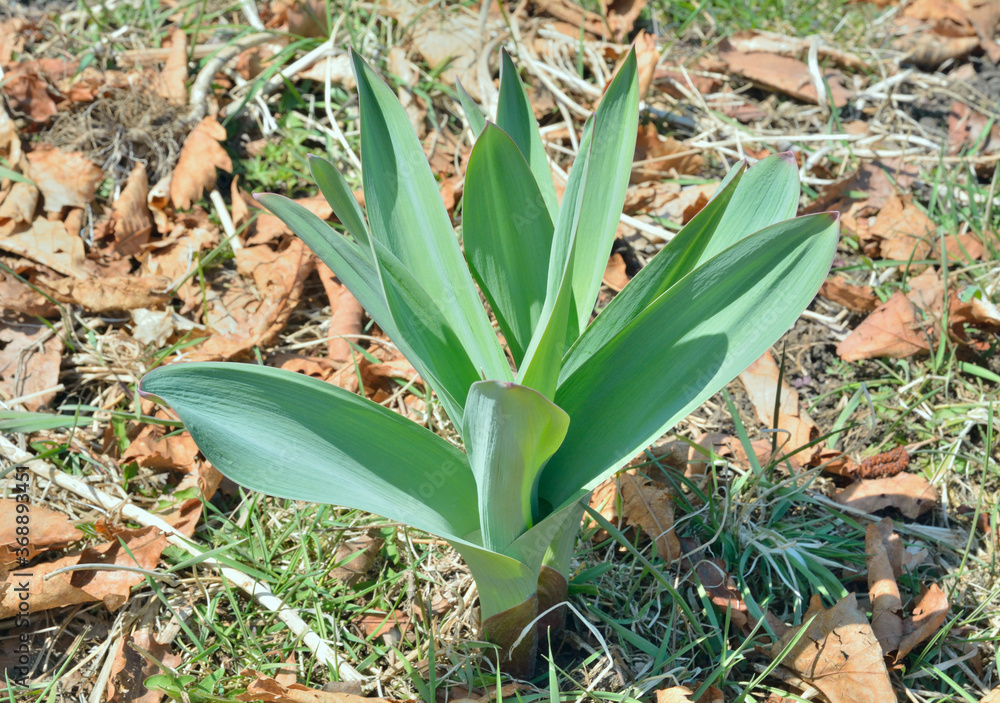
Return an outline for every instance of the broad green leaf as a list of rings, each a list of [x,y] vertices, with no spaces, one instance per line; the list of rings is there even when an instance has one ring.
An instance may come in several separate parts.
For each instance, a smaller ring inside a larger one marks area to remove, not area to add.
[[[478,372],[435,304],[384,246],[373,240],[369,242],[383,253],[378,266],[370,261],[359,246],[339,233],[306,208],[285,197],[273,194],[258,194],[257,200],[292,229],[333,271],[425,380],[433,386],[450,417],[459,423],[462,415],[462,401],[467,393],[468,385],[479,380]],[[402,327],[397,324],[387,298],[386,284],[393,293],[393,306],[406,324]],[[428,327],[417,325],[415,319],[421,319]],[[411,313],[414,306],[420,313]]]
[[[370,251],[370,235],[364,215],[352,191],[341,173],[332,163],[321,157],[310,154],[308,158],[310,170],[321,192],[332,208],[334,213],[366,254]]]
[[[405,112],[394,93],[359,55],[352,52],[360,103],[363,180],[371,236],[395,256],[434,301],[479,369],[490,379],[509,378],[509,366],[484,309],[461,251],[424,152]]]
[[[578,203],[579,213],[570,215],[561,207],[559,218],[566,216],[577,221],[573,240],[571,257],[574,312],[569,322],[567,340],[572,344],[590,320],[624,203],[636,142],[638,118],[638,89],[635,51],[633,47],[603,96],[595,115],[585,183]]]
[[[535,486],[539,470],[557,449],[565,436],[569,420],[565,413],[536,391],[516,384],[483,381],[472,385],[466,402],[462,436],[465,442],[469,463],[476,478],[480,500],[479,505],[482,544],[485,548],[500,552],[504,551],[533,524]]]
[[[778,223],[739,241],[696,269],[655,300],[623,330],[585,362],[560,387],[554,401],[571,416],[570,427],[565,442],[542,471],[538,495],[557,506],[581,486],[593,487],[742,371],[772,345],[791,326],[816,293],[826,275],[836,247],[839,228],[836,214],[825,213]]]
[[[477,487],[465,455],[440,437],[378,404],[308,376],[254,364],[216,363],[182,363],[154,369],[141,380],[141,394],[160,398],[178,413],[203,454],[224,474],[243,486],[282,498],[327,503],[369,511],[443,537],[462,539],[478,530]]]
[[[500,85],[496,119],[497,125],[507,133],[520,150],[528,164],[542,198],[548,211],[550,220],[554,222],[558,216],[559,205],[554,186],[551,171],[541,138],[538,125],[523,85],[517,71],[506,50],[501,49]]]
[[[552,246],[553,226],[527,163],[510,137],[495,125],[487,125],[480,135],[470,155],[466,174],[463,216],[463,239],[466,256],[475,277],[493,309],[516,363],[520,364],[542,312],[546,294],[549,259]]]
[[[709,202],[612,300],[583,332],[566,354],[560,372],[560,382],[564,381],[583,363],[612,339],[652,302],[691,270],[712,238],[735,192],[744,170],[739,168]]]
[[[552,249],[548,265],[546,297],[540,319],[536,327],[515,380],[520,384],[534,388],[550,399],[554,397],[561,361],[565,350],[569,321],[574,312],[572,278],[572,261],[574,241],[580,210],[579,204],[587,174],[594,119],[590,117],[585,124],[578,154],[570,173],[563,197],[563,202],[553,235]]]
[[[458,94],[460,103],[475,137],[479,136],[486,124],[486,119],[472,98],[456,78],[456,91]]]
[[[415,278],[377,239],[372,241],[384,293],[394,324],[400,335],[415,352],[415,356],[438,382],[435,387],[441,401],[452,420],[459,427],[462,423],[464,402],[470,386],[481,380],[480,370],[442,310]],[[502,368],[500,380],[510,380],[509,365]]]
[[[401,340],[378,282],[378,272],[368,253],[357,244],[346,238],[305,207],[283,196],[266,193],[255,195],[256,200],[289,227],[338,277],[385,333],[398,345],[406,340]]]
[[[730,172],[710,202],[637,274],[588,327],[566,355],[560,374],[560,382],[564,381],[585,361],[619,332],[655,299],[687,274],[739,240],[770,225],[794,217],[798,205],[799,185],[797,166],[785,154],[768,157],[746,170],[742,162]]]

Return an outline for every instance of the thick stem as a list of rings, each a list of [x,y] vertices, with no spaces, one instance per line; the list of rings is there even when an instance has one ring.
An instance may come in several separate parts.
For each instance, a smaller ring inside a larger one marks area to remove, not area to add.
[[[519,605],[490,617],[482,624],[483,638],[499,647],[496,661],[500,669],[508,675],[519,678],[531,678],[534,674],[538,640],[536,628],[531,628],[516,646],[514,646],[521,634],[538,614],[538,597],[534,595]]]
[[[567,600],[568,582],[564,575],[549,566],[543,565],[540,570],[537,595],[538,603],[538,613],[543,613],[558,604]],[[556,633],[562,630],[565,624],[566,614],[566,607],[563,605],[547,613],[540,618],[536,625],[537,636],[540,641],[544,641],[549,631]]]
[[[572,510],[550,544],[544,557],[538,580],[538,610],[540,614],[553,606],[567,600],[568,590],[568,576],[570,561],[574,553],[575,542],[579,531],[585,503],[591,498],[589,492]],[[565,626],[566,610],[564,605],[547,614],[538,622],[537,630],[540,639],[545,637],[548,629],[557,632]]]

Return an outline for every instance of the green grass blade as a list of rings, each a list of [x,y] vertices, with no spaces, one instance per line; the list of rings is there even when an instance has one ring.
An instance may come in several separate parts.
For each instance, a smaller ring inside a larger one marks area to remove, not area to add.
[[[335,215],[346,228],[366,254],[370,249],[370,235],[364,215],[351,189],[341,173],[332,163],[321,157],[310,155],[308,158],[310,170],[321,192],[330,205]]]
[[[533,524],[535,484],[540,469],[558,448],[566,434],[569,417],[535,390],[514,384],[483,381],[472,386],[466,403],[463,432],[470,465],[475,476],[479,492],[479,509],[483,546],[494,551],[503,552]]]
[[[213,363],[186,363],[157,368],[141,380],[141,394],[157,397],[175,410],[206,457],[225,475],[248,488],[286,499],[328,503],[369,511],[446,538],[462,538],[479,528],[475,479],[462,452],[424,428],[368,400],[308,376],[253,364]]]
[[[500,85],[496,119],[497,125],[507,133],[520,150],[528,164],[542,198],[548,211],[550,220],[554,222],[558,216],[559,206],[553,182],[551,169],[547,159],[536,119],[523,85],[517,71],[506,50],[501,49]]]
[[[502,379],[509,377],[509,366],[482,305],[423,150],[406,113],[393,92],[360,56],[352,52],[360,102],[363,179],[371,235],[395,256],[434,301],[468,352],[487,378]]]
[[[471,153],[466,174],[463,219],[463,239],[470,268],[493,309],[516,363],[520,364],[542,312],[547,289],[548,261],[552,246],[553,228],[548,212],[526,162],[511,138],[495,125],[488,125],[481,133]]]
[[[566,441],[543,470],[538,495],[557,505],[579,486],[594,486],[728,382],[762,354],[791,326],[816,293],[830,266],[840,230],[835,214],[825,213],[779,223],[741,240],[689,274],[654,301],[619,334],[584,363],[559,387],[555,402],[572,417]]]

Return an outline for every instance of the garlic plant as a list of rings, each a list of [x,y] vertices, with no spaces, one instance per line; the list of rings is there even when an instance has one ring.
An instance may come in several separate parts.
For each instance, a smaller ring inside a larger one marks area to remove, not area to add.
[[[504,53],[496,123],[488,123],[465,96],[463,101],[477,136],[467,167],[462,222],[464,257],[421,146],[395,94],[358,55],[352,55],[360,98],[361,150],[366,211],[362,211],[341,174],[325,159],[311,158],[312,174],[348,234],[340,233],[292,200],[269,194],[257,196],[325,261],[432,388],[463,439],[465,451],[378,404],[313,378],[252,363],[180,363],[153,370],[141,382],[142,393],[159,398],[177,412],[206,456],[221,472],[246,487],[275,496],[363,509],[441,537],[461,554],[478,584],[483,638],[498,645],[500,665],[513,675],[533,672],[539,630],[559,620],[542,614],[566,598],[568,568],[586,494],[727,383],[773,344],[809,304],[828,271],[838,239],[838,217],[827,213],[795,218],[799,189],[796,165],[786,154],[734,166],[710,201],[592,321],[594,305],[625,198],[636,136],[638,102],[635,53],[631,51],[587,124],[560,204],[535,118],[512,61]],[[476,290],[483,291],[504,337],[502,345]]]

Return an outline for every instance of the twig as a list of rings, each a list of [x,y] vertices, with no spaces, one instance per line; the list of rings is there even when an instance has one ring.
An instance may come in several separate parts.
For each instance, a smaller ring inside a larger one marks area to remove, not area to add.
[[[164,533],[167,541],[196,557],[202,557],[206,552],[162,519],[130,503],[124,503],[79,479],[50,466],[29,452],[20,449],[5,437],[0,436],[0,454],[37,475],[64,489],[91,500],[105,510],[119,510],[122,516],[143,525],[156,527]],[[267,584],[255,580],[236,569],[225,566],[212,558],[206,558],[200,564],[219,570],[223,576],[249,595],[263,607],[272,612],[312,651],[322,663],[334,667],[343,680],[364,681],[365,677],[350,665],[321,638],[297,613],[271,592]]]
[[[199,72],[189,92],[189,111],[184,121],[191,123],[197,123],[207,114],[207,98],[210,91],[213,78],[227,63],[244,51],[248,49],[274,39],[276,35],[267,32],[248,35],[235,40],[230,44],[220,48],[218,52],[208,60]]]

